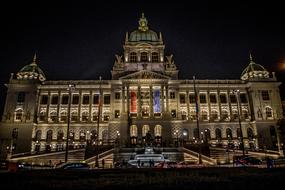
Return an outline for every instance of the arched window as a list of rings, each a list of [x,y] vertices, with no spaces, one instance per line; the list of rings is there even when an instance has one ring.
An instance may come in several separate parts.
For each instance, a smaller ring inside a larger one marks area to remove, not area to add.
[[[97,133],[96,130],[92,130],[90,134],[91,145],[92,144],[96,144],[97,137]]]
[[[248,110],[243,109],[242,111],[242,115],[244,119],[249,119]]]
[[[141,53],[141,57],[140,61],[143,62],[147,62],[148,60],[148,56],[147,52],[143,52]]]
[[[74,130],[70,130],[69,133],[69,139],[71,142],[72,144],[72,141],[76,140],[75,139],[75,134]]]
[[[56,122],[57,120],[57,112],[53,111],[50,113],[50,118],[52,122]]]
[[[137,61],[137,53],[133,52],[131,52],[130,55],[130,62],[132,63],[136,63]]]
[[[162,126],[160,125],[156,125],[154,129],[154,133],[156,137],[158,136],[162,136]]]
[[[18,109],[15,113],[15,121],[22,121],[23,113],[24,113],[22,109]]]
[[[142,128],[142,136],[145,137],[147,133],[148,133],[150,129],[149,130],[149,125],[144,125]]]
[[[233,119],[232,117],[233,120],[238,120],[238,111],[236,110],[232,110],[232,115]]]
[[[46,136],[46,141],[48,144],[51,143],[52,139],[53,131],[52,130],[48,130]]]
[[[135,125],[131,125],[130,130],[130,136],[132,137],[136,137],[137,135],[137,126]]]
[[[57,134],[57,140],[59,141],[63,141],[64,137],[64,134],[62,130],[59,130]]]
[[[223,120],[227,120],[228,118],[228,111],[226,110],[222,110],[221,119]]]
[[[227,128],[226,131],[226,135],[228,140],[232,140],[233,136],[232,138],[232,130],[229,128]]]
[[[210,142],[211,138],[211,134],[209,129],[205,129],[204,132],[204,137],[205,143],[206,143]]]
[[[82,143],[83,142],[86,140],[86,134],[84,130],[81,130],[79,135],[79,139]]]
[[[38,142],[41,140],[41,136],[42,134],[41,130],[37,130],[35,136],[35,141],[39,141]]]
[[[221,129],[217,128],[215,130],[216,140],[221,141],[222,137]]]
[[[190,113],[190,119],[192,120],[196,120],[197,116],[195,111],[193,110],[191,110]]]
[[[152,62],[157,63],[155,62],[159,62],[159,56],[157,52],[153,52],[152,55]]]
[[[251,128],[247,128],[247,134],[249,141],[252,141],[254,137],[254,134],[252,129]]]
[[[71,121],[75,122],[78,121],[78,113],[79,112],[75,111],[71,113]]]
[[[83,111],[85,112],[82,112],[82,120],[83,122],[87,122],[89,118],[89,113],[87,111]]]
[[[266,107],[266,118],[272,118],[272,109],[270,107]]]
[[[208,120],[208,115],[207,111],[203,110],[201,114],[202,119],[201,117],[201,119],[204,120]]]
[[[217,120],[218,118],[218,114],[217,110],[211,110],[211,119],[213,120]]]
[[[189,140],[189,133],[188,129],[184,129],[182,130],[183,140],[187,140],[185,141]]]
[[[66,111],[62,111],[60,114],[60,121],[65,122],[67,122],[67,112]]]

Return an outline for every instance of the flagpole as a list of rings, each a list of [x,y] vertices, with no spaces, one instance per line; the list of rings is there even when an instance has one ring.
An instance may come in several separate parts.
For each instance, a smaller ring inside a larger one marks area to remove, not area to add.
[[[193,76],[193,82],[194,88],[195,98],[196,114],[196,122],[197,126],[198,138],[199,150],[198,159],[198,163],[200,164],[202,163],[201,156],[201,146],[200,133],[199,118],[199,113],[198,98],[196,87],[195,80],[195,76]]]

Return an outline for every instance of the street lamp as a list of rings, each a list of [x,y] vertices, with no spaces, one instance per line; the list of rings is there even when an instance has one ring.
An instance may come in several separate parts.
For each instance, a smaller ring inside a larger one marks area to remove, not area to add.
[[[241,123],[240,112],[240,106],[241,108],[240,103],[240,97],[239,99],[240,95],[240,91],[238,90],[233,90],[233,92],[236,96],[237,101],[238,113],[237,111],[238,115],[238,119],[240,131],[240,137],[242,149],[243,156],[245,156],[244,144],[243,139],[243,135]]]
[[[68,148],[69,144],[68,146],[69,141],[69,137],[70,133],[69,135],[70,119],[70,115],[71,99],[72,91],[74,90],[75,86],[74,84],[69,84],[68,87],[68,89],[67,89],[69,93],[68,104],[67,122],[67,131],[66,146],[65,158],[65,162],[69,161],[68,160],[68,152],[69,146]]]
[[[176,137],[177,147],[178,145],[178,131],[177,129],[174,133],[174,137],[175,135]]]
[[[97,152],[96,156],[95,167],[99,167],[99,133],[100,117],[101,111],[102,97],[101,82],[102,78],[100,75],[99,80],[100,80],[99,83],[99,99],[98,110],[97,125],[97,134],[96,143],[97,141],[96,146],[96,154]]]

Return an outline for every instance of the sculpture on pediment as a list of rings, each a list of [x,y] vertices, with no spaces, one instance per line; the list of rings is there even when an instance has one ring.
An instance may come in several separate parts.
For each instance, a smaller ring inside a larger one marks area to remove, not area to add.
[[[167,69],[171,69],[175,70],[176,69],[176,65],[174,63],[173,58],[173,54],[169,55],[171,56],[166,56],[167,61],[166,62],[166,67]]]
[[[123,66],[122,60],[122,56],[120,56],[116,54],[115,56],[116,58],[114,67],[118,68],[122,68]]]

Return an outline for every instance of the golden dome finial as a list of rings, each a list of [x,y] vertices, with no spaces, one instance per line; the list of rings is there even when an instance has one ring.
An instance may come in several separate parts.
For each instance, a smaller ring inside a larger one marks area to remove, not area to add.
[[[37,55],[35,51],[33,58],[33,60],[31,64],[36,65],[37,63]]]
[[[139,25],[138,29],[142,31],[147,31],[148,29],[148,25],[147,27],[148,22],[144,15],[144,13],[142,13],[142,15],[139,21]]]

